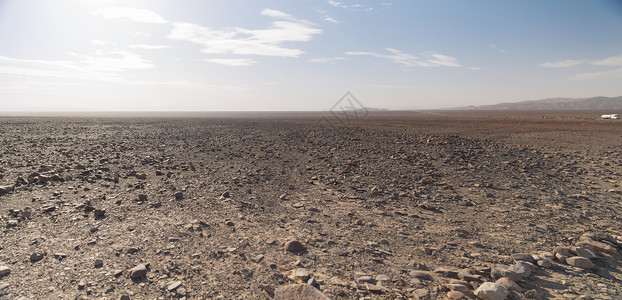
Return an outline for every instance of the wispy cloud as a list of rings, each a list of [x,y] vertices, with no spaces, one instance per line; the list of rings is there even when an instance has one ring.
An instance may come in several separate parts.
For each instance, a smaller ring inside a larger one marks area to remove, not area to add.
[[[587,61],[581,60],[565,60],[561,61],[551,62],[542,63],[541,66],[549,68],[563,68],[576,66],[582,64]]]
[[[599,60],[591,62],[591,64],[601,66],[622,66],[622,54],[618,54],[620,55],[612,56],[608,57],[602,60]]]
[[[132,44],[134,45],[130,45],[127,47],[134,49],[165,49],[172,48],[172,46],[168,45],[156,45],[138,44]]]
[[[277,10],[269,9],[264,9],[259,13],[262,15],[276,18],[291,19],[295,19],[290,15],[286,13]]]
[[[384,48],[389,54],[373,52],[345,52],[346,55],[354,56],[355,55],[370,56],[388,59],[406,67],[415,67],[419,66],[424,67],[434,67],[438,66],[453,67],[460,67],[460,65],[455,57],[448,56],[440,54],[426,54],[422,57],[418,57],[410,54],[404,53],[398,50],[390,48]]]
[[[296,57],[304,53],[301,49],[283,47],[284,42],[307,42],[315,35],[322,33],[322,29],[316,28],[314,24],[304,20],[298,20],[287,14],[279,11],[266,9],[260,12],[264,15],[280,19],[271,23],[270,27],[266,29],[255,29],[235,28],[215,29],[191,23],[178,22],[173,24],[173,29],[168,36],[169,39],[193,42],[202,46],[201,52],[208,54],[252,55]]]
[[[228,66],[235,66],[233,67],[242,66],[248,66],[256,63],[256,61],[251,59],[233,58],[214,58],[212,59],[204,59],[204,61],[218,64]]]
[[[591,72],[581,73],[574,76],[569,79],[573,80],[584,80],[603,79],[607,79],[618,78],[622,79],[622,68],[617,68],[617,69],[595,72]]]
[[[496,45],[495,44],[491,44],[490,47],[491,48],[495,50],[500,53],[506,54],[509,53],[507,50],[502,49]]]
[[[156,13],[150,10],[142,9],[131,7],[106,7],[102,8],[98,8],[90,12],[94,15],[100,16],[105,19],[128,18],[137,22],[163,24],[168,22],[168,21]]]
[[[622,53],[617,55],[611,56],[603,59],[595,60],[590,60],[586,59],[580,60],[571,59],[567,60],[552,62],[546,62],[541,64],[542,67],[553,68],[566,68],[575,67],[581,65],[587,65],[603,67],[622,67]],[[599,71],[579,73],[568,79],[575,80],[610,79],[622,78],[622,68],[611,69]]]
[[[309,59],[310,62],[323,63],[333,63],[337,61],[343,60],[346,58],[344,57],[331,57],[327,58],[315,58]]]
[[[340,23],[337,20],[329,16],[324,16],[324,21],[326,21],[332,23]]]
[[[153,64],[149,61],[142,58],[138,55],[123,51],[115,50],[116,51],[104,52],[90,56],[86,56],[74,54],[75,59],[71,61],[63,60],[34,60],[18,59],[0,56],[0,74],[33,77],[54,77],[59,78],[118,82],[124,81],[120,73],[128,70],[145,69],[154,68]]]
[[[344,5],[340,2],[335,1],[331,0],[328,0],[328,4],[329,4],[334,7],[348,7]]]

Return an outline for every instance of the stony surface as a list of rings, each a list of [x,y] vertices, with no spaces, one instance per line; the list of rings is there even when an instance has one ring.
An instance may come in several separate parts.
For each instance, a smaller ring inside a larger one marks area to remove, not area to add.
[[[496,282],[509,288],[509,299],[553,298],[616,299],[622,292],[621,247],[622,181],[622,122],[594,120],[587,115],[526,113],[522,115],[422,114],[368,117],[348,124],[315,117],[166,119],[0,118],[3,142],[0,146],[0,265],[11,270],[0,277],[0,299],[246,299],[269,299],[291,283],[312,286],[331,299],[420,299],[474,297],[475,290],[486,282]]]
[[[312,286],[307,284],[292,284],[277,288],[274,294],[274,300],[292,300],[296,299],[303,300],[328,300],[329,298],[324,295],[318,290]]]

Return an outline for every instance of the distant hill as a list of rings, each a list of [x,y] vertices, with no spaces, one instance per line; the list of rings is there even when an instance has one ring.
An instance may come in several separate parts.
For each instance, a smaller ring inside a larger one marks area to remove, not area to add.
[[[602,97],[580,98],[550,98],[538,100],[532,100],[510,103],[503,103],[490,105],[472,106],[474,105],[460,108],[458,109],[473,110],[622,110],[622,96],[616,97]]]

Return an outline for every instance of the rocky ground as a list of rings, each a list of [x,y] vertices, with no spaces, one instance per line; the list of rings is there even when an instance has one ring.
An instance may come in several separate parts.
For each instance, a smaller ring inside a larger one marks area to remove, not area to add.
[[[0,117],[0,299],[173,299],[288,299],[292,294],[309,293],[307,299],[391,299],[504,299],[619,299],[622,294],[622,243],[621,214],[622,121],[598,120],[590,114],[465,114],[455,113],[373,115],[351,120],[283,115],[272,118],[49,118]]]

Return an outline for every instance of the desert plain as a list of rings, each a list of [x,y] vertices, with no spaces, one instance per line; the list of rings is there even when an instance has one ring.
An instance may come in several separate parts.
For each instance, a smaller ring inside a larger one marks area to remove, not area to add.
[[[486,112],[436,111],[432,112],[372,112],[368,114],[263,113],[161,115],[0,117],[0,299],[295,299],[296,293],[309,292],[307,299],[613,299],[622,298],[622,186],[622,120],[601,120],[599,111],[563,112]]]

